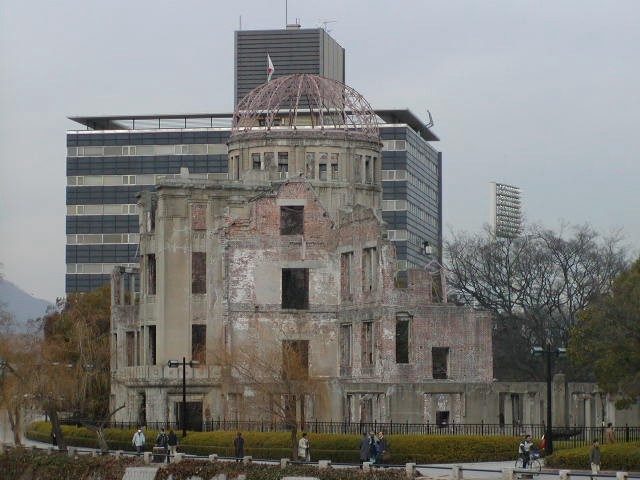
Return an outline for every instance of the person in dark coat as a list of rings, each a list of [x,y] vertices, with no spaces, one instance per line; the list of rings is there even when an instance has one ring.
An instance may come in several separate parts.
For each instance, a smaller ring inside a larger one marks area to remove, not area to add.
[[[383,463],[388,460],[389,454],[389,444],[387,440],[382,431],[379,431],[377,438],[378,438],[377,451],[376,463]]]
[[[243,461],[242,460],[244,456],[244,439],[242,436],[241,432],[238,432],[236,437],[233,442],[234,446],[236,461],[237,462]]]
[[[360,455],[360,459],[361,469],[363,463],[370,460],[369,440],[369,436],[364,433],[360,443],[359,449]]]
[[[374,432],[372,430],[369,434],[368,442],[369,450],[369,460],[373,465],[376,461],[376,460],[378,452],[378,440]]]
[[[170,452],[169,452],[171,457],[174,457],[176,455],[177,451],[178,440],[177,436],[173,430],[174,429],[170,429],[168,436],[168,444]],[[169,457],[167,459],[169,462]]]

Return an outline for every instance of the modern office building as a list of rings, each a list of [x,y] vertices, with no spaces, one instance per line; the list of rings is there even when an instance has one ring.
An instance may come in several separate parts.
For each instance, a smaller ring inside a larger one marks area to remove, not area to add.
[[[181,168],[188,168],[190,173],[206,174],[212,179],[228,178],[227,142],[231,131],[232,113],[207,114],[106,116],[71,117],[80,127],[67,133],[66,293],[88,291],[108,282],[114,265],[137,266],[139,254],[139,230],[135,195],[144,190],[152,190],[163,177],[179,174]],[[442,240],[441,212],[442,156],[431,144],[438,139],[426,124],[410,111],[403,110],[376,110],[382,143],[383,218],[387,224],[388,238],[396,244],[400,280],[406,281],[406,268],[423,268],[427,260],[423,253],[424,241],[435,247],[439,257]],[[296,72],[322,75],[344,83],[344,50],[322,29],[297,29],[236,32],[236,97],[266,81],[266,53],[267,49],[275,68],[274,79],[282,74]]]
[[[491,233],[496,237],[501,238],[514,238],[521,234],[522,226],[521,189],[511,185],[493,182],[490,182],[490,217],[489,224]]]
[[[234,106],[253,89],[267,81],[267,55],[269,56],[274,67],[273,78],[299,73],[316,74],[345,83],[345,51],[323,28],[303,29],[297,24],[291,24],[284,30],[241,30],[235,32]]]

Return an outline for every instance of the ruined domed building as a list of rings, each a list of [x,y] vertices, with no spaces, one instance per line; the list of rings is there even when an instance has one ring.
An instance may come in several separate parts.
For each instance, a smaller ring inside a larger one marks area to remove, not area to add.
[[[282,412],[302,420],[445,422],[479,421],[484,417],[497,417],[497,405],[478,406],[472,413],[465,406],[471,397],[481,398],[492,377],[491,323],[487,313],[442,302],[442,285],[432,269],[408,270],[406,276],[397,276],[395,248],[386,236],[381,214],[381,148],[376,115],[361,94],[339,82],[315,75],[300,74],[278,78],[253,90],[238,105],[228,146],[229,179],[216,180],[184,171],[178,176],[161,181],[153,192],[140,195],[140,297],[136,298],[131,280],[135,271],[117,267],[112,278],[112,407],[126,405],[114,419],[132,422],[175,422],[181,416],[182,368],[169,368],[168,361],[199,361],[186,368],[188,419],[195,429],[204,421],[223,419],[278,420]]]

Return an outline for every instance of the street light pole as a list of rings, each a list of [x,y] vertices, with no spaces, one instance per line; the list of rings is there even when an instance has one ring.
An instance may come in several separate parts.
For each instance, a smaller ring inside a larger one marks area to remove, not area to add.
[[[545,347],[534,346],[531,350],[532,356],[544,356],[546,363],[546,395],[547,393],[546,412],[545,439],[545,454],[553,454],[552,423],[552,381],[553,357],[562,357],[566,355],[566,348],[560,347],[553,349],[549,341]]]
[[[186,437],[186,359],[187,358],[183,357],[182,366],[182,397],[182,438]]]
[[[545,454],[553,454],[552,421],[552,361],[551,354],[552,354],[550,345],[548,345],[545,351],[546,363],[546,377],[547,401],[545,439],[546,439],[545,446]]]
[[[186,437],[186,367],[187,363],[192,368],[198,365],[200,362],[193,360],[186,362],[186,357],[183,357],[182,362],[175,360],[168,360],[167,365],[171,368],[178,368],[182,363],[182,399],[181,414],[182,438]]]

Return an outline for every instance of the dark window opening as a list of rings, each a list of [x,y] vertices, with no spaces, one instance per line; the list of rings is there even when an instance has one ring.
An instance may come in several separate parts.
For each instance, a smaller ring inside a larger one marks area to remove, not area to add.
[[[252,169],[255,170],[260,170],[261,168],[261,158],[260,153],[252,153],[251,157],[252,159]]]
[[[156,365],[156,325],[147,326],[148,330],[148,360],[150,365]]]
[[[292,309],[305,310],[309,308],[309,278],[308,269],[282,269],[282,309]]]
[[[192,359],[197,361],[201,364],[206,364],[206,325],[197,325],[192,325]]]
[[[363,367],[369,367],[373,366],[374,361],[373,350],[373,322],[363,322],[362,326],[361,345],[361,363]]]
[[[373,183],[372,163],[371,156],[365,156],[365,171],[366,183]]]
[[[304,233],[304,206],[280,206],[280,235],[295,235]]]
[[[408,318],[396,319],[396,363],[403,364],[409,364],[409,342],[410,322]]]
[[[437,411],[436,414],[436,424],[440,427],[447,427],[449,424],[449,411]]]
[[[156,258],[155,254],[148,254],[147,257],[147,293],[150,295],[156,295]]]
[[[191,290],[192,294],[206,294],[206,252],[192,252],[192,288]]]
[[[448,360],[449,348],[445,347],[432,347],[432,373],[434,379],[448,379]]]
[[[288,152],[278,152],[278,171],[281,172],[288,172]]]
[[[319,163],[319,180],[326,181],[327,179],[327,164],[325,163]]]
[[[284,340],[282,343],[282,375],[285,380],[303,380],[308,378],[309,374],[309,340]]]

